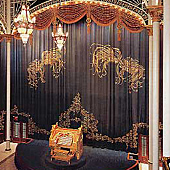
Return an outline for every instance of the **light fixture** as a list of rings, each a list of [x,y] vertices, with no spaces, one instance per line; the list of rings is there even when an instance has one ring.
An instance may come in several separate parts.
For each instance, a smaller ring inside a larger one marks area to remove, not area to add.
[[[36,18],[35,17],[33,18],[30,17],[29,6],[27,4],[23,4],[25,5],[22,5],[21,11],[18,15],[17,18],[14,19],[14,24],[17,29],[18,33],[19,33],[21,38],[22,38],[23,43],[25,46],[27,42],[29,37],[32,33],[34,28],[35,20]]]
[[[67,31],[64,35],[62,25],[59,21],[57,28],[57,33],[56,31],[56,27],[54,23],[54,25],[52,35],[53,39],[57,46],[60,51],[61,51],[61,50],[63,47],[65,43],[68,36],[68,32]]]

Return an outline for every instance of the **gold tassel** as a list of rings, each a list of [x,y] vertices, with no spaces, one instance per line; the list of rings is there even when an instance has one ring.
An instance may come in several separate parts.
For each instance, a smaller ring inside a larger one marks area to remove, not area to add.
[[[32,47],[33,44],[33,34],[30,34],[29,38],[29,42]]]
[[[117,30],[118,28],[117,35],[117,40],[120,41],[121,41],[121,31],[122,27],[120,19],[120,17],[118,17],[117,24]]]
[[[87,33],[90,34],[91,19],[89,18],[86,19],[87,25]]]
[[[90,15],[91,17],[90,10],[90,4],[88,4],[87,11],[87,20],[86,18],[87,26],[87,33],[90,34],[90,32],[91,20]]]
[[[118,29],[117,38],[118,41],[121,41],[121,29]]]

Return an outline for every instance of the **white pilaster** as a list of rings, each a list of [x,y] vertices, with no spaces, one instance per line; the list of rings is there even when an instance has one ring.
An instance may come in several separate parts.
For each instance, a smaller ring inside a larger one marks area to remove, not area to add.
[[[10,145],[10,41],[11,40],[7,39],[7,101],[6,99],[7,103],[6,105],[7,109],[5,110],[7,110],[6,119],[6,151],[7,151],[11,150]],[[11,23],[10,8],[10,0],[7,0],[7,34],[10,34],[11,32]]]
[[[151,163],[149,167],[150,167],[150,170],[152,170],[153,154],[153,36],[151,35],[149,35],[149,160]]]
[[[163,35],[163,156],[166,157],[170,157],[170,0],[164,0],[164,16]]]
[[[160,26],[159,22],[153,22],[153,97],[152,95],[153,99],[153,135],[152,137],[153,141],[152,146],[153,144],[153,170],[159,170],[159,64],[160,46]]]

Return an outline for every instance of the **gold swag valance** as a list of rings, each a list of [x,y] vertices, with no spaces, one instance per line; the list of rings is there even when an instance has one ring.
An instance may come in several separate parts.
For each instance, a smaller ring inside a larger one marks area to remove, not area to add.
[[[39,30],[43,30],[49,27],[52,22],[57,18],[63,22],[67,24],[71,24],[76,22],[83,18],[86,14],[87,20],[86,19],[88,30],[89,32],[90,26],[91,20],[92,20],[98,25],[103,26],[107,26],[112,24],[117,21],[118,23],[118,29],[121,29],[123,25],[125,28],[131,32],[136,33],[141,32],[144,28],[145,23],[143,18],[138,14],[132,11],[120,7],[120,6],[109,3],[105,3],[97,1],[89,2],[66,2],[59,5],[60,4],[55,4],[35,11],[31,11],[31,17],[36,16],[36,20],[35,29]]]

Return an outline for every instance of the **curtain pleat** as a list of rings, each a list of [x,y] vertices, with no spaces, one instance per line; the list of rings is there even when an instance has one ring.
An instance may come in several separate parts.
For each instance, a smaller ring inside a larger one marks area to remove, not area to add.
[[[36,90],[30,87],[27,80],[28,76],[27,70],[29,63],[36,59],[40,60],[42,52],[54,48],[55,45],[52,39],[52,26],[45,30],[39,31],[34,29],[33,38],[33,44],[31,47],[28,42],[25,49],[23,46],[21,40],[12,40],[11,45],[11,106],[16,105],[18,106],[19,110],[30,114],[39,127],[49,130],[51,129],[51,125],[58,121],[60,113],[66,111],[70,106],[75,95],[80,92],[82,105],[89,113],[93,113],[96,119],[99,120],[98,127],[99,132],[110,137],[116,137],[124,135],[132,128],[132,124],[138,122],[144,122],[148,123],[148,36],[146,30],[144,30],[140,33],[130,33],[126,30],[122,28],[121,41],[117,41],[117,22],[111,25],[106,27],[99,26],[92,22],[91,27],[90,34],[87,34],[87,25],[84,18],[75,24],[64,24],[64,31],[69,33],[65,44],[66,54],[62,53],[62,58],[65,63],[65,68],[57,79],[54,78],[53,73],[50,66],[45,66],[45,77],[46,83],[39,82]],[[127,81],[120,85],[115,84],[116,70],[115,63],[110,63],[107,68],[107,75],[102,78],[100,78],[92,73],[92,56],[90,46],[94,43],[105,45],[109,45],[120,49],[122,53],[123,58],[131,57],[138,60],[140,64],[145,68],[145,80],[142,88],[140,88],[138,92],[133,92],[129,93],[128,85]],[[4,40],[1,44],[0,73],[2,83],[0,91],[1,96],[0,105],[0,110],[5,109],[6,70],[6,43]]]

